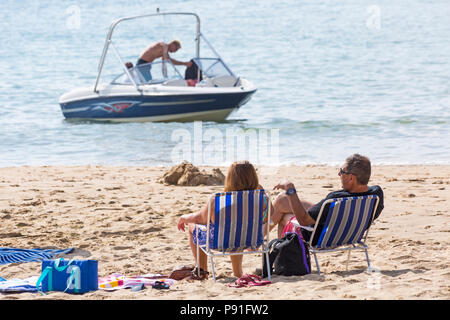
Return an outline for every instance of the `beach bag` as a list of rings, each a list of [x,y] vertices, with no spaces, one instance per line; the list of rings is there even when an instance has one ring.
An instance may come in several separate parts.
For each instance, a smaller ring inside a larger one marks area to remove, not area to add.
[[[287,232],[282,239],[274,239],[269,244],[269,266],[272,274],[287,276],[302,275],[309,274],[311,270],[310,256],[308,247],[304,243],[301,237],[296,233]],[[267,266],[265,257],[263,257],[263,277],[267,277]]]
[[[170,273],[169,278],[172,279],[179,281],[180,280],[203,280],[208,279],[209,274],[210,273],[202,269],[198,270],[197,267],[190,265],[184,265],[186,266],[181,266],[177,267]]]
[[[183,265],[185,266],[180,266],[173,269],[169,276],[170,279],[173,279],[178,281],[181,280],[188,278],[190,275],[191,277],[192,272],[195,268],[195,266],[191,265]]]
[[[41,292],[56,291],[62,291],[68,293],[85,293],[90,291],[94,291],[98,289],[98,261],[94,260],[65,260],[61,258],[54,260],[42,260],[42,273],[36,284],[39,291],[39,286],[42,282]]]

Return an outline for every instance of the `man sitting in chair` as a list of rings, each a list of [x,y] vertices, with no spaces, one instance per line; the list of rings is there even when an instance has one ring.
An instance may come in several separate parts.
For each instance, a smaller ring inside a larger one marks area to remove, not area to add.
[[[329,199],[348,197],[353,196],[376,195],[379,197],[379,203],[373,219],[377,219],[384,207],[383,198],[383,191],[378,185],[372,186],[368,186],[371,173],[371,165],[370,161],[367,157],[357,154],[353,154],[346,159],[344,164],[339,170],[338,174],[340,178],[343,190],[336,191],[329,193],[326,197],[316,204],[300,199],[293,183],[289,181],[285,181],[275,186],[274,189],[281,189],[287,191],[279,195],[274,202],[274,210],[270,224],[272,229],[276,225],[278,225],[278,237],[281,238],[284,227],[293,219],[296,219],[300,225],[305,226],[314,225],[318,217],[322,204]],[[305,240],[309,241],[312,232],[307,231],[302,228],[302,234]],[[321,220],[327,217],[323,217],[328,212],[323,212]],[[322,230],[318,230],[319,235]]]

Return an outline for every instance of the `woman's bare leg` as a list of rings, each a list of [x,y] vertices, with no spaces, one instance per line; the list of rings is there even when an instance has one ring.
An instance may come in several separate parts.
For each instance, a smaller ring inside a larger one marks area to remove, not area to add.
[[[196,244],[194,244],[193,240],[194,224],[189,224],[189,241],[192,253],[194,258],[195,264],[197,263],[197,248]],[[200,249],[199,252],[199,260],[200,268],[206,271],[207,271],[207,257],[205,253]]]
[[[243,255],[231,255],[230,257],[232,264],[233,272],[234,276],[240,278],[243,274],[242,263],[243,259]]]

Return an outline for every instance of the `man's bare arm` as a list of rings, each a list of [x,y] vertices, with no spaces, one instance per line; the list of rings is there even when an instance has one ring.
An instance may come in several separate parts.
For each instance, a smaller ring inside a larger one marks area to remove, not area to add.
[[[169,56],[170,61],[175,65],[183,65],[187,67],[191,67],[189,66],[193,63],[189,62],[182,62],[174,59],[170,57]]]
[[[303,206],[297,194],[298,193],[295,193],[291,195],[287,195],[292,211],[294,214],[297,220],[301,225],[306,226],[310,225],[315,223],[315,221],[307,212]],[[295,188],[294,184],[290,182],[286,181],[286,182],[278,184],[278,185],[273,188],[276,189],[280,189],[287,190],[290,188]]]
[[[184,65],[188,64],[186,62],[182,62],[174,59],[170,57],[169,56],[169,60],[175,65]]]
[[[299,225],[307,226],[315,223],[315,221],[307,212],[304,208],[297,194],[295,193],[296,194],[286,196],[288,199],[292,210],[297,219],[297,221],[301,224]]]

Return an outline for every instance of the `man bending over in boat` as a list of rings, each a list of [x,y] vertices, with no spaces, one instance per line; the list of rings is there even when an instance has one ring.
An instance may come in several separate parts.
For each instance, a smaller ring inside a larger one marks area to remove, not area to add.
[[[181,48],[181,44],[179,40],[173,40],[168,44],[161,42],[153,43],[145,49],[139,57],[137,64],[138,65],[153,62],[156,58],[161,58],[164,60],[169,60],[175,65],[184,65],[189,68],[192,64],[192,62],[182,62],[174,59],[169,56],[169,52],[173,53],[177,51]],[[150,81],[152,79],[150,71],[152,65],[149,65],[148,69],[143,74],[146,81]],[[163,64],[163,75],[166,76],[165,64]]]

